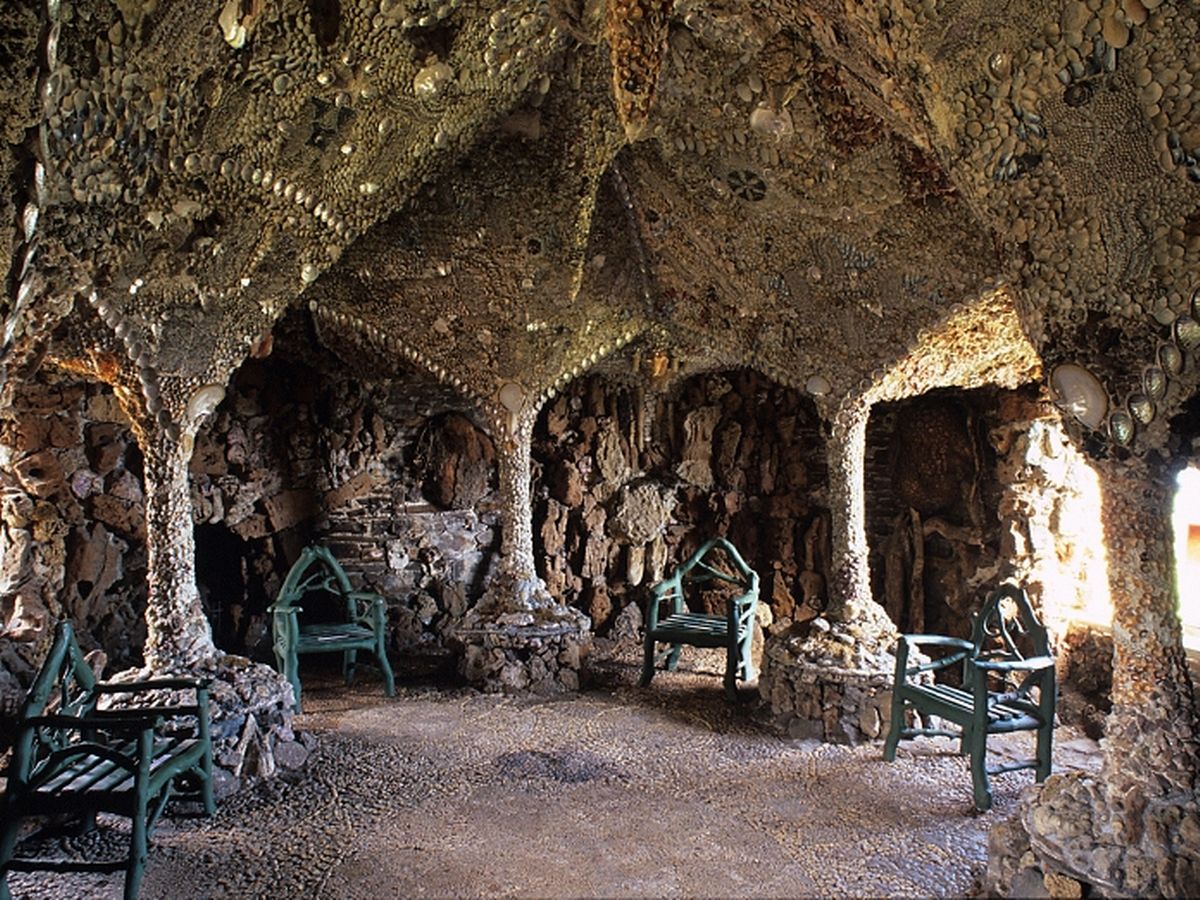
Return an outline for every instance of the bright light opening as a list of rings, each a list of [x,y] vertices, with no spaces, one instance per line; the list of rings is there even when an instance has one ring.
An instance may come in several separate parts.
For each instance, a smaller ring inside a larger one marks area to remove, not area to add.
[[[1042,605],[1046,624],[1060,634],[1065,634],[1074,623],[1104,630],[1111,628],[1112,610],[1102,518],[1102,496],[1098,475],[1057,422],[1035,422],[1031,427],[1025,459],[1026,474],[1014,488],[1023,500],[1016,507],[1024,514],[1030,545],[1027,549],[1030,560],[1028,578],[1043,585]]]
[[[1179,601],[1179,613],[1183,628],[1183,641],[1186,648],[1200,651],[1200,469],[1191,466],[1179,474],[1172,521],[1175,538],[1176,577]]]

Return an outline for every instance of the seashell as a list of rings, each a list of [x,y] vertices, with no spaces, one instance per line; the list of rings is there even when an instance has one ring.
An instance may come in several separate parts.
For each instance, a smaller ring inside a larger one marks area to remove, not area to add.
[[[29,203],[24,208],[22,212],[21,219],[22,229],[25,242],[30,242],[34,237],[39,216],[39,207],[33,203]]]
[[[281,73],[275,77],[272,87],[275,93],[281,95],[285,93],[291,88],[292,82],[291,76],[286,73]]]
[[[301,280],[305,285],[310,284],[317,279],[320,273],[318,268],[314,265],[310,263],[305,263],[301,269]]]
[[[1121,446],[1127,446],[1132,440],[1136,431],[1135,423],[1132,417],[1122,410],[1117,410],[1109,418],[1109,432],[1113,441]]]
[[[1011,54],[1007,51],[1002,50],[995,52],[989,56],[987,64],[988,71],[991,76],[998,81],[1003,81],[1011,75],[1012,69],[1012,61]]]
[[[508,382],[499,389],[497,398],[503,407],[513,413],[519,412],[525,403],[526,395],[525,389],[521,385],[514,382]]]
[[[187,415],[194,422],[215,410],[225,397],[225,389],[222,385],[214,384],[207,384],[197,389],[192,395],[187,404]]]
[[[1156,366],[1150,366],[1143,371],[1143,388],[1151,400],[1156,401],[1161,400],[1167,389],[1167,376],[1163,369]]]
[[[1174,329],[1174,334],[1176,342],[1183,351],[1190,353],[1194,353],[1200,350],[1200,321],[1189,315],[1181,315],[1175,320]]]
[[[805,382],[805,391],[811,395],[819,397],[828,395],[832,388],[828,379],[821,375],[813,375]]]
[[[1190,314],[1196,321],[1200,322],[1200,287],[1197,287],[1192,294],[1190,302]]]
[[[1100,429],[1108,409],[1107,393],[1099,379],[1089,371],[1081,366],[1073,364],[1064,364],[1056,367],[1051,376],[1051,385],[1055,401],[1059,406],[1071,414],[1084,425],[1092,429]]]
[[[423,67],[415,76],[412,83],[414,92],[421,99],[432,99],[442,92],[455,76],[454,70],[447,64],[443,62],[439,62]]]
[[[43,62],[46,70],[53,70],[57,64],[57,50],[60,34],[61,26],[59,22],[55,22],[47,31],[43,46]]]
[[[1127,407],[1131,415],[1138,421],[1145,425],[1149,424],[1155,417],[1155,405],[1147,395],[1139,393],[1135,393],[1130,395],[1127,401]]]
[[[1183,365],[1183,357],[1181,352],[1175,344],[1169,343],[1165,343],[1160,346],[1158,352],[1158,360],[1164,371],[1170,375],[1177,375],[1182,371]]]

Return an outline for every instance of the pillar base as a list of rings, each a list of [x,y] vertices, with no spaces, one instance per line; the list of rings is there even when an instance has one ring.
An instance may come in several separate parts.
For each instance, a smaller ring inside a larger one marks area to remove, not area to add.
[[[454,630],[453,639],[462,649],[459,671],[468,682],[486,692],[551,694],[578,690],[583,667],[591,647],[591,619],[579,610],[555,603],[539,578],[521,578],[502,571],[493,581],[486,599],[468,613]]]
[[[256,780],[273,777],[280,768],[295,768],[303,764],[312,748],[312,740],[299,741],[293,730],[292,692],[290,684],[271,667],[239,656],[222,654],[188,665],[153,670],[133,669],[119,673],[109,680],[120,682],[159,677],[186,677],[208,680],[214,757],[214,789],[219,799]],[[156,701],[143,694],[124,700],[132,706]],[[191,691],[186,691],[177,693],[191,701]]]
[[[871,635],[856,630],[853,624],[832,623],[820,618],[796,627],[786,622],[770,630],[765,641],[759,680],[759,693],[770,706],[776,726],[792,737],[853,744],[881,738],[889,720],[895,660],[880,639],[863,640]]]
[[[1200,888],[1200,798],[1190,793],[1153,799],[1133,798],[1139,808],[1118,811],[1108,805],[1105,784],[1093,773],[1075,772],[1050,776],[1044,784],[1028,787],[1016,813],[990,830],[985,892],[1002,896],[1194,896]]]

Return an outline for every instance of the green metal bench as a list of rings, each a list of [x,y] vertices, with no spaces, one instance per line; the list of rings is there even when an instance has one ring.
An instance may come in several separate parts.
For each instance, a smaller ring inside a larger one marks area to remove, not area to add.
[[[734,546],[725,538],[715,538],[706,542],[666,579],[653,587],[646,620],[644,662],[641,680],[642,687],[650,685],[657,664],[665,657],[667,670],[675,670],[684,644],[706,648],[726,648],[727,654],[724,688],[729,699],[736,700],[736,679],[751,680],[756,676],[750,653],[759,588],[758,574],[745,563]],[[727,582],[741,589],[741,593],[729,600],[726,615],[720,616],[690,612],[685,603],[687,588],[715,580]],[[717,569],[709,555],[715,551],[723,551],[737,572],[733,574]],[[656,643],[669,644],[669,649],[656,657]],[[671,604],[669,615],[662,617],[660,607],[665,601]]]
[[[346,574],[329,549],[323,546],[314,545],[305,548],[290,570],[272,606],[273,646],[278,668],[292,685],[296,711],[301,712],[301,689],[298,664],[299,654],[337,652],[343,653],[343,670],[347,685],[352,681],[359,649],[373,652],[384,675],[387,697],[395,696],[394,677],[385,649],[386,625],[386,600],[376,593],[353,590]],[[324,592],[345,612],[341,621],[301,624],[299,602],[308,597],[317,597]]]
[[[8,871],[107,872],[125,870],[124,897],[130,900],[137,897],[147,858],[149,836],[173,791],[199,799],[207,816],[215,812],[212,784],[212,754],[207,683],[185,678],[165,678],[118,684],[97,682],[78,645],[68,623],[60,623],[49,654],[33,684],[20,713],[4,797],[0,830],[0,899],[9,900]],[[96,813],[102,810],[131,818],[131,845],[128,860],[88,861],[15,857],[21,821],[30,817],[76,815],[85,830],[94,826]],[[153,705],[134,708],[97,709],[101,696],[194,690],[195,705]]]
[[[899,740],[921,735],[940,735],[960,738],[960,752],[970,754],[975,807],[981,811],[989,809],[993,800],[988,775],[1028,768],[1036,769],[1036,781],[1041,782],[1050,774],[1056,695],[1056,673],[1047,633],[1033,611],[1023,589],[1008,582],[995,589],[974,619],[971,640],[935,635],[902,635],[897,648],[890,730],[885,744],[884,759],[894,761]],[[988,769],[986,762],[987,735],[1027,730],[1036,732],[1036,757]],[[958,726],[958,731],[933,727],[907,727],[908,710],[939,717]],[[962,662],[962,688],[933,682],[930,674]],[[909,666],[910,653],[924,647],[946,648],[951,652],[934,661]],[[1016,646],[1022,635],[1033,652],[1026,658]]]

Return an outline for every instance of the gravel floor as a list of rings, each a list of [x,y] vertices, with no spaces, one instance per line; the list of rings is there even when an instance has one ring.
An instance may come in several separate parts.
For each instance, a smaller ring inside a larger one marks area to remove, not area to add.
[[[306,713],[296,725],[318,734],[319,746],[302,775],[288,775],[229,798],[213,820],[165,817],[156,833],[143,886],[144,898],[255,897],[562,896],[960,896],[971,892],[986,855],[986,828],[1013,809],[1030,772],[995,777],[995,807],[988,815],[974,813],[967,764],[944,738],[903,743],[896,763],[883,763],[880,743],[853,748],[787,740],[770,733],[751,694],[736,708],[724,702],[719,679],[693,669],[657,675],[650,689],[636,688],[637,665],[629,656],[597,665],[597,684],[577,696],[549,699],[488,697],[463,688],[422,686],[414,681],[388,700],[372,680],[348,690],[332,679],[305,684]],[[122,876],[13,874],[9,881],[17,897],[120,897]],[[97,833],[57,843],[66,854],[124,853],[127,822],[103,816]],[[1095,765],[1096,745],[1060,728],[1055,766]],[[1028,735],[997,743],[1001,753],[1027,752]]]

